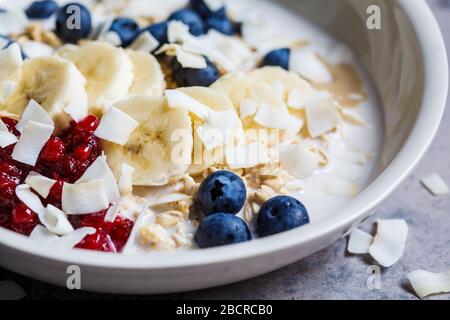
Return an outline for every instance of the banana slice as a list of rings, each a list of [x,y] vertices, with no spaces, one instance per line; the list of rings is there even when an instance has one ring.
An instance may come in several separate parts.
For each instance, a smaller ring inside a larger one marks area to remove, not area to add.
[[[139,95],[162,96],[166,87],[165,79],[160,64],[154,56],[146,52],[139,51],[127,50],[126,52],[133,64],[134,76],[134,80],[129,91],[129,95]]]
[[[133,64],[129,57],[122,48],[117,48],[110,44],[103,42],[88,42],[78,46],[65,46],[56,53],[62,57],[74,62],[77,67],[87,80],[87,90],[89,101],[89,106],[92,112],[96,113],[98,112],[102,113],[112,104],[126,97],[132,85],[134,76],[133,73]]]
[[[87,97],[85,89],[85,79],[72,62],[58,57],[42,57],[28,60],[23,63],[21,79],[15,90],[8,98],[5,104],[7,111],[19,115],[23,113],[30,100],[34,100],[42,106],[59,128],[64,128],[68,126],[71,119],[79,120],[87,114]]]
[[[105,142],[103,146],[108,158],[108,161],[116,176],[120,176],[122,164],[125,163],[135,168],[133,179],[133,185],[140,186],[154,186],[163,185],[179,179],[184,175],[191,164],[193,144],[191,119],[186,110],[168,108],[166,99],[158,97],[140,96],[118,102],[113,106],[128,114],[140,124],[130,137],[126,145],[122,146],[111,143]]]
[[[194,174],[198,174],[215,165],[225,163],[225,152],[223,145],[209,150],[205,148],[202,140],[197,130],[205,123],[193,114],[191,114],[194,128],[194,147],[193,162],[189,169],[189,173]],[[178,89],[201,103],[218,112],[227,111],[231,111],[235,119],[235,126],[232,135],[238,135],[243,130],[243,126],[230,99],[223,93],[204,87],[191,87],[187,88],[182,88]],[[231,140],[234,136],[229,136]]]

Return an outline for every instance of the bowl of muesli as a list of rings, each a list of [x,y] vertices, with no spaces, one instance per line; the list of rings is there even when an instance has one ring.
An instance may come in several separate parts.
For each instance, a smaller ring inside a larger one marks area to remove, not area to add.
[[[341,0],[268,1],[168,0],[0,1],[0,265],[21,274],[62,286],[78,278],[72,285],[93,291],[131,293],[163,293],[204,288],[234,282],[272,271],[307,256],[331,244],[369,216],[420,160],[433,138],[443,114],[448,87],[447,58],[439,29],[425,1]]]

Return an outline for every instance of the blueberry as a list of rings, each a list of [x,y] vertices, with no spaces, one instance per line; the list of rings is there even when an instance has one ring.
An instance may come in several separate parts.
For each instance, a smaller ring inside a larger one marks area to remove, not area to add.
[[[262,62],[262,66],[278,66],[287,70],[289,70],[289,63],[291,50],[288,48],[284,48],[280,49],[277,49],[270,52],[264,57]]]
[[[0,8],[0,13],[6,12],[7,11],[3,8]]]
[[[81,4],[77,3],[69,3],[63,7],[58,10],[57,14],[55,31],[59,38],[66,42],[71,43],[75,43],[79,40],[87,37],[91,31],[92,23],[91,15],[89,11],[86,7]]]
[[[260,209],[256,223],[256,232],[260,237],[264,237],[286,231],[302,226],[310,222],[308,212],[302,203],[293,197],[285,196],[277,196],[265,202]]]
[[[226,15],[226,10],[225,6],[223,6],[217,10],[216,11],[212,11],[208,5],[203,1],[205,0],[190,0],[190,6],[201,15],[205,19],[212,16],[217,17],[225,17]]]
[[[133,19],[127,18],[117,18],[113,20],[113,21],[109,30],[117,33],[122,41],[122,46],[126,47],[126,46],[130,45],[137,36],[140,31],[140,27]]]
[[[222,213],[216,213],[205,218],[197,230],[194,237],[195,241],[200,248],[207,248],[220,246],[238,243],[248,241],[252,239],[251,234],[247,225],[241,218],[230,214]]]
[[[207,59],[206,60],[207,64],[206,68],[201,69],[183,68],[176,58],[174,59],[172,65],[172,72],[173,80],[181,87],[201,86],[206,87],[210,86],[213,83],[220,77],[219,69]]]
[[[195,36],[199,36],[205,34],[205,27],[202,19],[200,15],[196,11],[189,9],[183,9],[173,13],[169,16],[168,21],[180,21],[189,26],[189,32]]]
[[[147,27],[140,32],[150,32],[154,38],[158,40],[159,44],[162,45],[168,42],[168,38],[167,34],[168,26],[167,22],[162,22],[154,24],[153,24]]]
[[[236,27],[234,23],[229,19],[226,17],[222,18],[216,17],[211,17],[206,20],[205,25],[207,31],[213,29],[218,31],[226,35],[230,35],[230,36],[236,33]]]
[[[232,172],[226,171],[217,171],[205,179],[202,183],[198,191],[197,200],[199,207],[204,214],[208,216],[212,214],[219,213],[237,214],[243,208],[247,195],[246,188],[241,178]]]
[[[26,14],[29,19],[46,19],[53,15],[57,10],[58,10],[59,6],[54,0],[43,0],[41,1],[34,1],[25,11]]]

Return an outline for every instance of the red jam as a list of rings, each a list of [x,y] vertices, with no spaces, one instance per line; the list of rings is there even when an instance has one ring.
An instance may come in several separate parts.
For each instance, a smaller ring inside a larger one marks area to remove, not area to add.
[[[112,222],[107,222],[104,220],[107,209],[98,213],[87,215],[70,216],[70,221],[74,228],[89,227],[93,227],[97,229],[97,233],[93,235],[86,237],[81,243],[77,245],[77,248],[91,249],[95,250],[113,252],[120,252],[126,244],[132,230],[134,223],[129,219],[119,216]]]
[[[99,123],[98,117],[90,115],[77,123],[73,122],[69,128],[58,136],[52,136],[42,150],[35,167],[28,166],[15,161],[11,157],[15,145],[0,149],[0,226],[28,236],[39,222],[37,214],[32,211],[15,196],[15,188],[24,182],[31,170],[58,181],[51,189],[48,197],[42,200],[44,205],[51,204],[61,209],[61,199],[63,182],[73,183],[79,179],[90,165],[100,156],[102,151],[100,141],[93,134]],[[83,227],[92,227],[97,229],[97,233],[86,237],[75,247],[85,249],[110,252],[120,252],[126,243],[133,227],[133,221],[123,217],[117,217],[114,222],[104,222],[106,210],[99,213],[95,213],[70,217],[70,221],[75,229]],[[1,119],[5,124],[10,132],[20,138],[20,134],[15,128],[17,121],[13,119],[5,117]]]

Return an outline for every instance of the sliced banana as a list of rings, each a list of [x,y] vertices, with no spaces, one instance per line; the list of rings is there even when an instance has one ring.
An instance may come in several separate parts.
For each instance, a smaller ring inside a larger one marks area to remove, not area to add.
[[[65,59],[58,57],[42,57],[26,60],[23,65],[21,78],[14,92],[10,95],[5,103],[6,111],[19,115],[23,113],[30,100],[34,100],[40,104],[48,113],[59,128],[64,128],[68,126],[71,119],[79,120],[87,114],[87,97],[85,87],[86,82],[84,78],[73,63]]]
[[[110,44],[103,42],[87,42],[79,46],[75,46],[71,45],[62,47],[57,53],[60,56],[74,62],[77,67],[87,80],[87,90],[90,110],[95,113],[102,113],[112,104],[126,97],[132,85],[134,77],[132,61],[122,48],[117,48]]]
[[[127,50],[126,53],[133,63],[134,79],[129,92],[130,95],[139,95],[162,96],[166,88],[166,84],[163,72],[159,63],[155,57],[147,52],[139,51]]]
[[[154,186],[163,185],[181,178],[186,172],[191,164],[193,143],[191,118],[185,109],[169,109],[165,98],[146,96],[138,96],[117,103],[113,106],[133,117],[140,125],[131,135],[126,145],[122,146],[105,142],[104,149],[108,157],[108,161],[116,176],[120,176],[122,164],[126,163],[136,169],[133,175],[133,185],[140,186]]]
[[[222,145],[211,150],[207,150],[204,146],[202,141],[197,131],[198,128],[205,123],[193,114],[190,114],[193,120],[194,132],[194,147],[193,162],[189,169],[190,174],[197,174],[215,165],[225,163],[225,151]],[[239,118],[231,101],[225,94],[205,87],[191,87],[187,88],[180,88],[179,90],[212,109],[214,111],[231,111],[235,117],[235,125],[234,134],[236,135],[242,132],[243,125]]]

